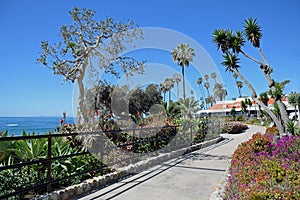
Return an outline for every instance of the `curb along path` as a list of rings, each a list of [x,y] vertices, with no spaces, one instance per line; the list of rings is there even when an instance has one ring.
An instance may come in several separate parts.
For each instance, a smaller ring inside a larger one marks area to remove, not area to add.
[[[206,200],[210,199],[211,195],[224,176],[224,174],[229,167],[231,156],[239,144],[251,138],[252,135],[258,132],[264,133],[265,129],[264,127],[249,125],[249,129],[240,134],[227,134],[221,135],[226,139],[221,142],[213,145],[187,154],[142,172],[97,191],[91,193],[77,199],[85,200],[86,199],[110,199],[119,200],[123,199],[140,200],[156,199],[161,200],[171,200],[175,199],[184,200]]]

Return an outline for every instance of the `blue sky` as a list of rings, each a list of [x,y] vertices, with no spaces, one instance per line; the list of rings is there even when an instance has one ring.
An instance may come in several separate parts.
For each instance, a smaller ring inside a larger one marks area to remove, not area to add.
[[[300,1],[296,0],[276,1],[267,0],[263,1],[258,0],[246,1],[231,0],[223,1],[212,0],[208,1],[190,0],[185,1],[175,0],[163,0],[141,1],[134,0],[120,1],[112,0],[108,1],[98,0],[67,1],[53,0],[49,1],[37,0],[18,1],[14,0],[0,0],[0,95],[0,116],[31,116],[44,115],[59,116],[64,110],[71,116],[73,84],[69,83],[63,83],[62,77],[54,76],[52,72],[35,61],[39,54],[40,48],[40,41],[45,40],[56,42],[60,40],[59,31],[60,26],[70,24],[71,20],[67,12],[75,6],[95,9],[97,19],[102,19],[106,16],[119,20],[133,19],[140,27],[159,27],[171,29],[185,34],[197,41],[205,49],[217,66],[229,93],[228,98],[236,97],[238,95],[234,79],[221,67],[222,56],[211,42],[211,36],[214,29],[221,28],[237,30],[241,29],[241,22],[250,16],[258,19],[263,31],[261,46],[274,71],[273,76],[277,81],[292,80],[285,90],[288,94],[292,91],[300,92],[300,65],[299,42],[296,38],[300,35]],[[242,59],[242,72],[247,76],[259,93],[267,90],[267,84],[257,65]],[[244,86],[243,91],[244,96],[251,93]],[[247,48],[252,55],[257,56],[257,52]]]

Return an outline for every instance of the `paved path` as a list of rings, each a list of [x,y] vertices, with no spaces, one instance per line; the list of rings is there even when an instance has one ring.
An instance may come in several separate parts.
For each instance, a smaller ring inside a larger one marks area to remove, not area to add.
[[[211,146],[188,154],[164,163],[126,179],[100,190],[85,196],[77,199],[105,199],[124,200],[128,199],[133,200],[175,200],[208,200],[218,184],[219,184],[225,172],[229,166],[229,160],[234,151],[240,143],[249,139],[255,132],[264,132],[265,128],[257,126],[249,126],[249,129],[240,134],[227,134],[221,135],[226,139],[219,143]]]

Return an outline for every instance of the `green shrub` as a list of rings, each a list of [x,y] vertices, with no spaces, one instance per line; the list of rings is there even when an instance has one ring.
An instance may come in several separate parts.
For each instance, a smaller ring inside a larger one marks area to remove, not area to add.
[[[52,185],[52,189],[55,189],[79,183],[87,179],[102,174],[110,172],[97,158],[90,154],[86,154],[82,155],[64,158],[52,160],[51,167],[51,172],[52,180],[55,180],[79,173],[87,170],[100,169],[103,167],[103,170],[98,170],[66,180],[60,182],[56,184]],[[5,166],[47,158],[48,140],[47,138],[41,138],[37,139],[20,140],[10,141],[2,141],[0,144],[0,156],[1,154],[0,166]],[[45,161],[40,163],[21,167],[14,169],[6,169],[0,171],[0,196],[14,192],[32,186],[44,183],[46,183],[47,175],[47,169]],[[62,137],[52,137],[51,142],[51,149],[52,157],[65,156],[72,154],[79,153],[84,150],[82,146],[74,146],[73,140]],[[34,194],[41,194],[46,192],[46,188],[32,191],[30,192]],[[23,132],[23,136],[33,136],[33,134]],[[18,199],[23,199],[23,195],[19,195]],[[7,135],[2,135],[2,137],[7,137]]]

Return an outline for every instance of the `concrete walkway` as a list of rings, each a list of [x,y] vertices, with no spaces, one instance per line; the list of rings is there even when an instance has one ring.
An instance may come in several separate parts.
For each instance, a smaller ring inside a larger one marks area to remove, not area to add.
[[[230,158],[234,151],[240,143],[249,139],[254,133],[259,132],[264,133],[265,128],[257,126],[252,126],[250,125],[248,130],[240,134],[226,134],[222,135],[225,139],[225,140],[217,144],[201,149],[164,163],[163,164],[152,168],[100,190],[96,191],[78,199],[105,199],[124,200],[128,199],[133,200],[151,200],[155,199],[160,200],[172,200],[176,199],[181,200],[208,200],[221,180],[230,163]]]

